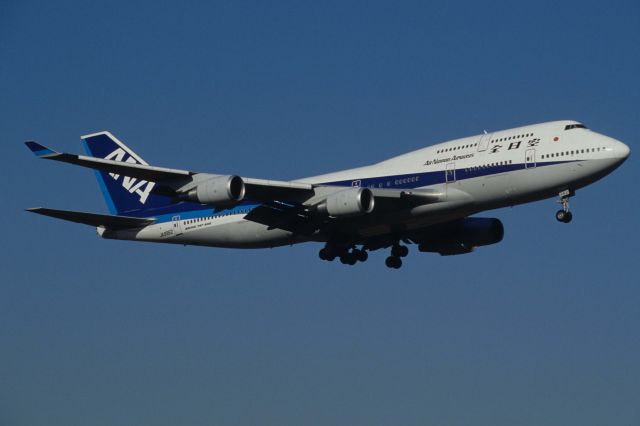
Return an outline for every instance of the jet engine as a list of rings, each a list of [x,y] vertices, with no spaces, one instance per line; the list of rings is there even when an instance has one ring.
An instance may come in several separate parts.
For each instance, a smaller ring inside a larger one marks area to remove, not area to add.
[[[198,202],[202,204],[218,205],[231,204],[241,201],[244,197],[245,193],[245,185],[243,180],[238,176],[231,175],[229,176],[219,176],[211,178],[200,183],[193,189],[188,192],[186,197],[188,200]]]
[[[319,212],[334,217],[346,217],[362,215],[372,212],[375,204],[375,200],[372,191],[367,188],[357,188],[355,187],[334,193],[328,196],[317,208]]]
[[[437,225],[429,228],[410,239],[419,244],[418,249],[422,252],[436,252],[442,255],[453,255],[469,253],[476,247],[494,244],[499,242],[503,239],[504,233],[504,228],[500,220],[493,218],[467,218],[445,224]]]

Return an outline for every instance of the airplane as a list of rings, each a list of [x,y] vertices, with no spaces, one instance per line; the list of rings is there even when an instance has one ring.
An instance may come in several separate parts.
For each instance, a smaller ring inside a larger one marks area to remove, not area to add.
[[[426,147],[367,166],[289,181],[278,181],[198,172],[151,166],[108,131],[81,136],[87,156],[56,152],[34,141],[24,142],[38,158],[63,162],[93,169],[111,214],[102,214],[44,208],[31,208],[26,211],[95,227],[100,238],[230,248],[268,248],[308,242],[324,243],[318,256],[327,262],[336,259],[347,265],[367,261],[369,251],[391,248],[385,262],[388,268],[399,269],[412,244],[421,252],[455,255],[469,253],[477,247],[498,243],[503,239],[504,227],[499,219],[472,216],[484,211],[558,197],[561,207],[555,214],[558,222],[569,223],[572,217],[568,201],[578,190],[606,176],[622,164],[630,154],[630,148],[618,140],[590,130],[582,122],[562,120],[479,134]]]

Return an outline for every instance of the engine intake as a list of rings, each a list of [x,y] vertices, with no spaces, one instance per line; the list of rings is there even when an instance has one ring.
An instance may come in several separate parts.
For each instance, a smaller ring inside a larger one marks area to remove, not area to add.
[[[333,217],[346,217],[362,215],[373,211],[375,204],[375,199],[371,190],[367,188],[352,188],[334,193],[328,196],[325,201],[318,205],[318,211]]]
[[[504,233],[504,227],[499,219],[491,218],[466,218],[449,224],[437,225],[422,232],[411,240],[419,243],[419,251],[424,252],[436,252],[442,255],[453,255],[469,253],[476,247],[494,244],[499,242],[503,239]]]
[[[202,204],[220,205],[231,204],[241,201],[244,197],[245,193],[245,185],[243,180],[239,176],[232,175],[228,176],[220,176],[209,179],[201,183],[195,188],[189,191],[186,198],[191,201],[198,202]]]

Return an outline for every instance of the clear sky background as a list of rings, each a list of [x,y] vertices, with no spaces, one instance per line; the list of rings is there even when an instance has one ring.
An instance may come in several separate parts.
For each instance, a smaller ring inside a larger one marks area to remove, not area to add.
[[[0,310],[0,424],[5,425],[510,425],[640,425],[640,324],[638,147],[640,86],[640,5],[637,1],[515,2],[266,2],[51,2],[5,1],[0,6],[0,125],[3,151]],[[555,222],[555,199],[484,214],[504,221],[505,241],[464,256],[443,257],[412,252],[400,271],[386,269],[382,252],[373,253],[368,262],[352,267],[319,261],[317,243],[256,252],[100,240],[91,228],[24,213],[23,208],[37,206],[107,212],[92,171],[35,159],[21,142],[32,138],[62,151],[81,152],[79,135],[109,129],[153,165],[287,180],[370,163],[448,139],[555,119],[576,119],[631,146],[632,156],[618,171],[572,198],[573,221],[569,226]]]

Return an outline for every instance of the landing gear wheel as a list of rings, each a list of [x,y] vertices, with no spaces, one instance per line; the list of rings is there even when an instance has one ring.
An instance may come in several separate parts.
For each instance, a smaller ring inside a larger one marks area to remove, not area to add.
[[[402,261],[400,257],[394,256],[393,255],[386,258],[385,263],[387,267],[395,269],[399,269],[402,265]]]
[[[571,222],[572,218],[572,213],[569,211],[562,210],[558,210],[556,213],[556,219],[560,222],[567,223]]]
[[[340,255],[340,259],[341,263],[348,265],[355,265],[355,264],[357,261],[356,257],[351,253],[346,253],[341,256]]]
[[[556,219],[560,222],[564,222],[566,214],[567,213],[563,210],[558,210],[556,213]]]
[[[324,248],[319,251],[318,255],[321,260],[327,260],[328,256],[328,250],[325,248]]]
[[[572,214],[569,210],[565,215],[564,223],[568,223],[571,222],[572,218]]]
[[[405,257],[408,255],[409,251],[408,247],[397,244],[397,245],[392,246],[392,251],[391,249],[392,256],[399,257]]]
[[[368,252],[367,254],[366,250],[362,249],[361,250],[355,249],[353,252],[353,254],[357,260],[361,262],[365,262],[368,258]]]
[[[320,259],[327,261],[332,261],[334,260],[336,256],[335,255],[329,248],[325,247],[326,248],[321,249],[318,254]]]

